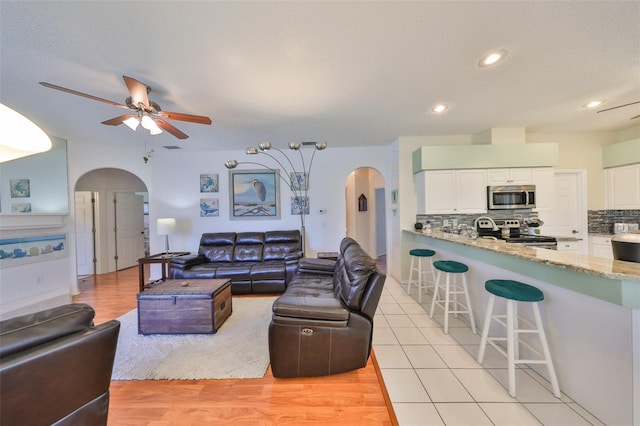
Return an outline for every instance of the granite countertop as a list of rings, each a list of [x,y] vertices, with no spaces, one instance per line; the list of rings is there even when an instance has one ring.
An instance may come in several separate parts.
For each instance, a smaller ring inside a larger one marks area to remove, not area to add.
[[[610,233],[605,233],[593,232],[589,232],[589,236],[607,237],[612,237],[616,234]]]
[[[476,240],[463,236],[435,231],[429,234],[412,230],[404,230],[407,232],[424,237],[442,240],[517,257],[540,263],[616,280],[633,281],[640,281],[640,263],[606,259],[573,253],[525,246],[515,243],[507,243],[502,240],[495,240],[480,238]]]
[[[568,242],[581,241],[584,239],[575,237],[558,236],[554,236],[558,242]]]

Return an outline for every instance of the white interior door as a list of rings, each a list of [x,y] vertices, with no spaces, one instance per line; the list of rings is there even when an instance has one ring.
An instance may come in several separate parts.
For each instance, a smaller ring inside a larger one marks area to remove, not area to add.
[[[123,192],[117,192],[115,195],[115,220],[116,260],[117,270],[128,268],[137,265],[137,260],[144,256],[144,215],[143,206],[144,200],[142,195],[137,195],[133,193]]]
[[[93,193],[89,191],[79,191],[75,193],[75,212],[76,250],[77,276],[90,275],[95,273],[94,233],[94,222]]]

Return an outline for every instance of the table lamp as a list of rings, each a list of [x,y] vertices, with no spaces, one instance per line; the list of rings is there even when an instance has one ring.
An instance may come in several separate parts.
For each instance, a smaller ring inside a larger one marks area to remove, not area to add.
[[[165,235],[165,251],[167,255],[169,252],[169,235],[174,233],[176,228],[176,218],[157,218],[157,235]]]

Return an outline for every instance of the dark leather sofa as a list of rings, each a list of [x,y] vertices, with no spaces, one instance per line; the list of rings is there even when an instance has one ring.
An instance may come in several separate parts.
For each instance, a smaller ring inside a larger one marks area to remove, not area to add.
[[[233,232],[204,233],[201,238],[197,255],[183,256],[172,259],[170,277],[174,279],[226,278],[231,280],[232,294],[265,293],[282,293],[296,271],[298,262],[302,255],[302,244],[301,235],[298,230],[286,230],[284,231],[250,232],[237,233]]]
[[[97,326],[93,325],[94,311],[91,306],[84,304],[68,304],[36,313],[11,318],[0,322],[0,425],[106,425],[109,405],[109,389],[120,324],[116,319]]]
[[[371,351],[373,327],[373,319],[383,288],[386,277],[376,266],[375,262],[352,238],[344,238],[341,243],[337,261],[305,258],[300,260],[298,270],[285,291],[273,304],[273,314],[269,329],[269,349],[272,374],[278,378],[331,375],[365,367]]]

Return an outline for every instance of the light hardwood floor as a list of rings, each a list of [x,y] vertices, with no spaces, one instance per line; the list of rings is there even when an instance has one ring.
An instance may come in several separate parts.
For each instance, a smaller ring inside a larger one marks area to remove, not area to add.
[[[196,380],[192,381],[170,380],[112,381],[109,415],[109,425],[195,425],[222,424],[245,425],[299,425],[303,424],[326,425],[398,425],[373,356],[372,356],[366,368],[352,372],[320,378],[278,379],[273,377],[269,368],[263,379]],[[96,311],[95,324],[115,318],[135,308],[138,285],[138,268],[131,268],[124,271],[82,278],[79,283],[81,294],[73,298],[74,302],[89,303]]]

